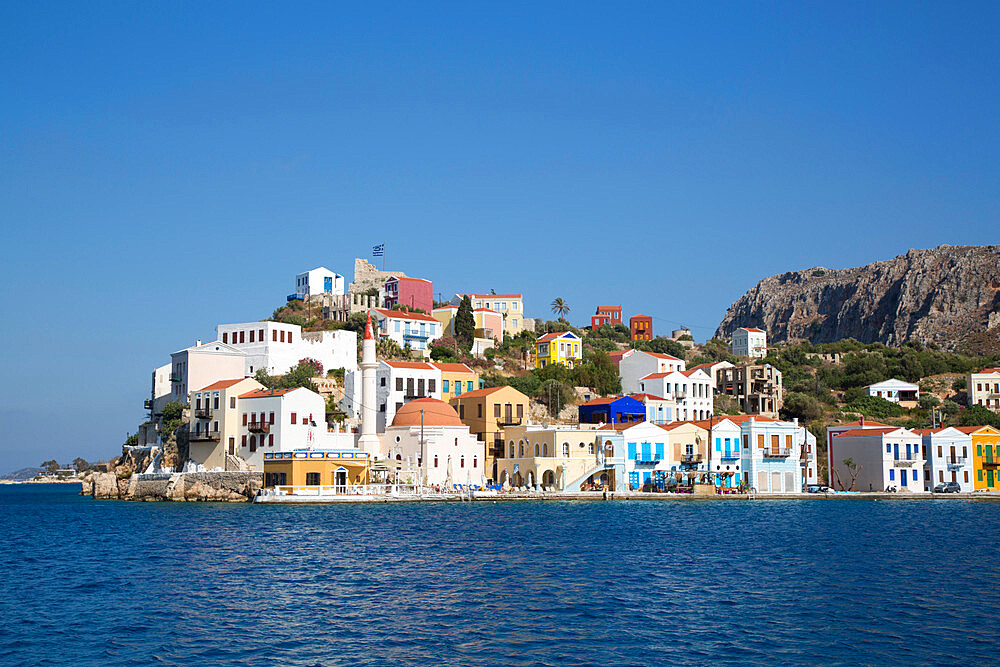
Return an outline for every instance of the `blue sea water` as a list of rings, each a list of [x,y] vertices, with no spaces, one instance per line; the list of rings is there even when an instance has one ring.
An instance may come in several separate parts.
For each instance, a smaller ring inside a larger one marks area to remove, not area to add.
[[[76,495],[76,486],[1,486],[0,491],[0,567],[6,577],[0,602],[0,661],[4,664],[202,664],[299,665],[338,664],[835,664],[1000,664],[999,503],[961,500],[847,500],[692,502],[533,502],[285,506],[97,501]]]

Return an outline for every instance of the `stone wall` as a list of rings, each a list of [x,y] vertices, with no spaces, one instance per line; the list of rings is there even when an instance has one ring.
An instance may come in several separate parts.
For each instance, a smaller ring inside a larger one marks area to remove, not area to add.
[[[87,475],[81,483],[81,494],[98,499],[115,499],[139,501],[209,501],[250,502],[263,485],[263,473],[258,471],[214,471],[212,472],[135,474],[121,477],[116,473],[94,473]]]

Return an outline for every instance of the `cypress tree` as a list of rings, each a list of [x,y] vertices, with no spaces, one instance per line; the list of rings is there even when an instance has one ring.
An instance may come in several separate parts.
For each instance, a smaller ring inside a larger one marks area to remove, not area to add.
[[[473,313],[471,301],[468,296],[464,296],[457,311],[454,330],[456,341],[467,350],[470,349],[473,343],[475,332],[475,321]]]

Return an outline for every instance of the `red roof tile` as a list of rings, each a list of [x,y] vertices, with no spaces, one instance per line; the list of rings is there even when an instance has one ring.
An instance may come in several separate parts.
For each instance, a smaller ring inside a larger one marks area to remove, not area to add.
[[[574,333],[567,331],[563,331],[561,332],[554,332],[545,334],[537,339],[536,342],[548,342],[552,340],[556,339],[564,335],[569,334],[575,337]]]
[[[900,430],[907,430],[900,427],[888,427],[886,428],[872,428],[854,429],[838,433],[833,433],[834,437],[857,437],[880,436]]]
[[[522,294],[459,294],[458,297],[463,297],[467,296],[471,298],[481,298],[518,299],[522,299]]]
[[[431,362],[430,365],[444,372],[453,373],[474,374],[475,371],[463,363],[451,363]]]
[[[423,370],[434,370],[434,367],[430,363],[424,362],[389,361],[383,360],[384,363],[393,368]]]
[[[251,398],[259,398],[281,396],[296,390],[300,387],[294,387],[296,388],[278,389],[263,389],[255,390],[241,395],[238,397],[242,399]]]
[[[630,394],[631,397],[642,402],[649,400],[665,401],[669,399],[646,393],[636,393],[634,394]]]
[[[890,425],[875,421],[871,421],[865,420],[863,423],[860,421],[847,422],[842,424],[837,425],[830,428],[838,428],[848,426],[878,427],[888,427]]]
[[[248,378],[238,378],[240,379],[235,379],[218,381],[197,391],[204,391],[211,390],[224,389],[229,387],[242,381]]]
[[[433,322],[437,323],[438,321],[434,318],[426,314],[404,311],[397,311],[381,309],[376,308],[375,311],[388,318],[397,319],[404,319]]]

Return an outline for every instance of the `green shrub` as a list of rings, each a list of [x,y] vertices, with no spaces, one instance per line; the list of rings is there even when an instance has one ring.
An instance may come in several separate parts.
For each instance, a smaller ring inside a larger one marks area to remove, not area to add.
[[[880,418],[896,417],[904,415],[904,409],[897,404],[880,397],[864,396],[863,398],[852,401],[845,408],[857,412],[869,417]]]

